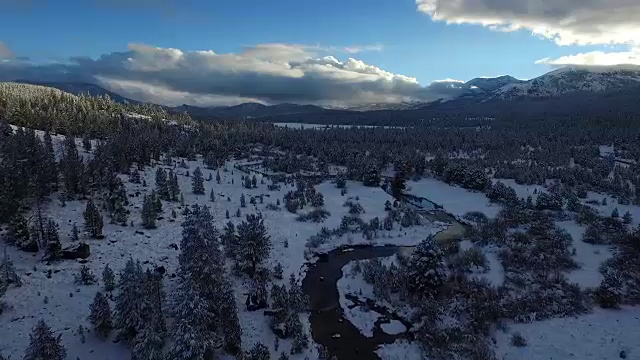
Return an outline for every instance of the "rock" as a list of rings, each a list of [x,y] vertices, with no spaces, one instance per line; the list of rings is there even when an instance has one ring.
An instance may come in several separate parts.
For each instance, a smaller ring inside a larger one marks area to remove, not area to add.
[[[90,246],[85,243],[80,243],[77,247],[64,249],[62,252],[62,258],[71,260],[78,259],[87,259],[90,255]]]

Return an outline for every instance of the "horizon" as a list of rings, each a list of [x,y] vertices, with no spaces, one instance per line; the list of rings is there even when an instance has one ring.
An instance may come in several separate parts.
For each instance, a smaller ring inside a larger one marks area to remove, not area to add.
[[[338,107],[407,102],[426,102],[454,97],[470,89],[464,83],[476,78],[493,78],[507,75],[524,81],[566,66],[619,66],[640,64],[640,50],[636,40],[640,30],[634,19],[640,12],[640,5],[622,1],[594,1],[588,4],[546,4],[539,1],[461,1],[454,4],[439,0],[393,2],[386,0],[357,0],[346,5],[333,0],[319,4],[298,4],[288,0],[271,5],[249,0],[241,4],[210,4],[201,0],[173,1],[70,0],[56,3],[43,0],[34,0],[25,4],[12,1],[0,2],[0,20],[15,31],[0,34],[0,81],[81,82],[94,84],[131,99],[165,105],[226,106],[249,102],[267,104],[290,103]]]

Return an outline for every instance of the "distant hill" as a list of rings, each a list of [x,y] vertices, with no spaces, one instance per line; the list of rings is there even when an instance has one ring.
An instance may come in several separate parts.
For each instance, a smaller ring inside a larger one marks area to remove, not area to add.
[[[127,102],[133,104],[138,104],[142,102],[127,98],[114,92],[107,90],[97,85],[89,83],[71,82],[42,82],[22,80],[17,80],[16,83],[20,83],[44,86],[58,89],[62,91],[76,95],[80,95],[82,94],[96,97],[99,96],[108,95],[113,100],[120,103],[124,103]]]
[[[186,105],[179,106],[172,109],[179,111],[185,111],[193,116],[200,117],[206,117],[226,119],[243,119],[258,118],[262,117],[292,114],[303,114],[325,112],[330,110],[314,105],[308,105],[288,104],[286,103],[274,105],[267,105],[256,103],[244,103],[239,105],[218,107],[201,107]]]

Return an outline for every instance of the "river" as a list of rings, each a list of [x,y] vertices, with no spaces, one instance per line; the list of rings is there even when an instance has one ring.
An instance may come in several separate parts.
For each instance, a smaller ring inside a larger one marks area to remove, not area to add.
[[[303,289],[309,297],[311,313],[310,317],[312,336],[315,342],[327,347],[331,355],[335,355],[340,360],[351,360],[355,359],[370,360],[380,360],[375,352],[378,346],[384,344],[390,344],[399,339],[407,336],[408,334],[390,335],[383,332],[377,322],[372,338],[369,338],[361,334],[357,327],[347,320],[339,303],[339,295],[337,287],[338,280],[343,276],[342,268],[351,261],[372,259],[392,256],[400,252],[410,252],[413,247],[381,246],[353,246],[347,250],[337,249],[325,254],[319,254],[317,262],[310,266],[303,281]],[[445,220],[451,223],[449,227],[435,235],[436,241],[460,239],[464,233],[465,226],[449,215],[443,212],[438,211],[423,215],[439,221]],[[406,320],[401,318],[388,309],[372,304],[368,304],[370,308],[392,320],[397,320],[409,325]]]

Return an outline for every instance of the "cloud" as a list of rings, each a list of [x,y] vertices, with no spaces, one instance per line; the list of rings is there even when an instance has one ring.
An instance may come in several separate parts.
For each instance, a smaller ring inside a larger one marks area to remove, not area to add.
[[[444,21],[451,24],[471,24],[484,26],[497,31],[507,31],[528,30],[534,35],[553,40],[560,45],[592,45],[615,44],[632,44],[640,41],[640,1],[636,0],[416,0],[418,10],[428,15],[435,21]]]
[[[196,51],[187,51],[171,48],[160,48],[142,44],[130,44],[127,51],[105,54],[95,59],[84,57],[71,58],[64,62],[44,64],[34,64],[27,62],[10,62],[0,65],[0,80],[75,81],[97,83],[121,94],[135,99],[173,105],[183,103],[202,105],[217,105],[253,101],[267,103],[279,103],[284,102],[351,105],[369,103],[412,101],[428,101],[454,96],[466,89],[462,82],[439,82],[423,88],[414,77],[393,73],[351,57],[341,60],[330,54],[323,47],[272,43],[247,47],[236,53],[218,53],[212,50]]]
[[[557,59],[545,58],[538,60],[534,63],[556,66],[555,67],[571,65],[600,66],[627,65],[640,65],[640,48],[632,48],[627,51],[615,52],[608,52],[596,51],[581,53],[574,55],[563,56]]]
[[[350,46],[344,47],[344,52],[351,54],[355,54],[363,52],[378,52],[383,51],[384,48],[383,45],[377,44],[372,45],[352,46]]]
[[[14,57],[14,55],[12,51],[1,41],[0,42],[0,59],[13,59]]]

